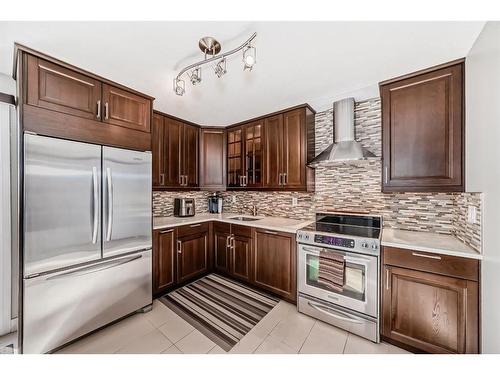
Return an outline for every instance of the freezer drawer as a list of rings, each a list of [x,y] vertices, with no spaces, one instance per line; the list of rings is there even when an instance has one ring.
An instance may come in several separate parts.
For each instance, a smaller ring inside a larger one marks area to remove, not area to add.
[[[146,152],[140,152],[108,147],[103,147],[103,257],[108,257],[152,246],[152,177],[151,154]]]
[[[101,146],[52,138],[29,134],[24,134],[25,163],[24,168],[24,276],[28,276],[99,259],[101,255],[101,226],[100,222],[101,208]]]
[[[152,303],[151,250],[145,251],[105,260],[87,265],[24,280],[24,304],[22,349],[24,353],[45,353],[117,319]]]

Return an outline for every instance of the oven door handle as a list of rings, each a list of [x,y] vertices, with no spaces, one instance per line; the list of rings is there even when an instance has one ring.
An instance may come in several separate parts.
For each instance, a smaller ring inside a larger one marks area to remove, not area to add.
[[[334,318],[352,323],[357,324],[362,324],[365,322],[364,321],[352,318],[353,317],[346,314],[338,312],[336,313],[329,311],[330,309],[318,304],[313,303],[309,301],[308,302],[309,306],[320,312],[328,315]]]
[[[359,255],[357,254],[353,256],[353,254],[340,250],[335,250],[327,249],[337,253],[341,253],[344,257],[345,261],[348,262],[348,261],[352,263],[359,264],[368,265],[368,264],[372,257],[363,255]],[[299,249],[305,252],[316,256],[320,256],[319,255],[321,249],[319,248],[315,248],[303,246],[302,245]]]

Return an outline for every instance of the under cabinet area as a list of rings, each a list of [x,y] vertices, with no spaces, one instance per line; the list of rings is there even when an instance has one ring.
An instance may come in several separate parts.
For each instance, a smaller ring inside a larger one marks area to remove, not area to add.
[[[479,261],[465,258],[387,247],[383,247],[382,283],[382,336],[394,343],[405,345],[415,350],[430,353],[479,353],[479,321]]]
[[[20,102],[23,106],[23,121],[24,129],[38,134],[67,139],[140,150],[151,150],[151,123],[153,98],[78,68],[24,47],[17,46],[22,88],[20,95]]]

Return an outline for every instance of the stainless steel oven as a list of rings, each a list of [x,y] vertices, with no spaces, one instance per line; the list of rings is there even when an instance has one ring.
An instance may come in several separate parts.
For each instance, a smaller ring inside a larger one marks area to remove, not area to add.
[[[298,311],[376,342],[380,341],[379,328],[379,265],[381,220],[380,216],[369,216],[340,213],[330,213],[326,214],[317,214],[315,223],[297,232],[298,252],[297,269]],[[342,259],[342,278],[335,281],[335,288],[324,282],[324,278],[319,282],[320,268],[320,253],[322,259],[332,257],[336,259]]]
[[[365,255],[333,249],[326,249],[314,246],[300,244],[298,255],[298,288],[300,293],[306,294],[356,311],[361,313],[375,317],[377,316],[378,276],[378,257]],[[345,260],[344,281],[343,291],[334,291],[319,283],[318,282],[319,260],[319,254],[321,250],[333,252],[343,255]]]

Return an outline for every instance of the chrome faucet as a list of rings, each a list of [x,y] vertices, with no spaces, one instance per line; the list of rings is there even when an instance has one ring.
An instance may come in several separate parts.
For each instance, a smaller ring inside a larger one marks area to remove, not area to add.
[[[252,205],[252,214],[253,216],[257,216],[258,212],[258,209],[256,205],[254,205],[256,204]]]

